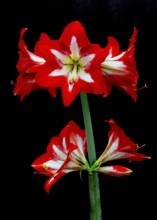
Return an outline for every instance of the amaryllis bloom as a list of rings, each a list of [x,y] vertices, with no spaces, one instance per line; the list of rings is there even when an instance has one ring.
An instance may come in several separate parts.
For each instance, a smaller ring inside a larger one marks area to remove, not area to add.
[[[24,41],[23,38],[24,33],[26,32],[27,28],[23,28],[21,31],[20,35],[19,48],[19,59],[16,66],[19,73],[19,75],[16,80],[14,91],[13,90],[14,95],[20,95],[20,97],[21,101],[22,101],[24,97],[30,93],[31,91],[39,89],[45,89],[45,88],[38,85],[37,86],[36,79],[36,75],[39,69],[44,67],[46,64],[46,60],[43,55],[42,51],[40,51],[40,49],[39,45],[42,44],[43,46],[44,42],[44,39],[42,38],[38,41],[35,47],[34,53],[30,52],[27,48],[27,46]],[[55,88],[52,87],[48,88],[48,89],[51,95],[55,97],[56,96],[56,92]]]
[[[74,171],[80,171],[86,169],[86,165],[88,168],[88,163],[85,157],[87,150],[85,131],[80,129],[73,121],[70,121],[63,129],[60,133],[59,136],[53,137],[47,147],[47,151],[33,162],[32,166],[39,174],[43,174],[49,177],[45,184],[45,189],[48,193],[49,191],[51,186],[59,179],[64,175],[67,173]]]
[[[106,84],[108,91],[108,95],[111,91],[113,85],[114,86],[119,89],[124,91],[133,98],[135,102],[137,98],[137,89],[138,73],[137,71],[135,57],[134,58],[135,50],[135,44],[136,40],[137,30],[135,27],[130,41],[129,45],[126,51],[121,51],[120,48],[118,41],[113,37],[109,36],[108,39],[108,43],[107,45],[104,49],[104,53],[106,54],[106,58],[105,59],[101,64],[102,69],[103,73],[103,77]],[[104,96],[106,97],[106,93]]]
[[[75,98],[80,92],[98,94],[102,94],[106,93],[106,86],[103,80],[102,72],[100,64],[103,62],[106,56],[103,49],[97,44],[91,44],[87,37],[85,30],[81,23],[77,21],[74,21],[67,25],[60,36],[59,40],[52,40],[50,44],[47,47],[47,54],[49,54],[49,61],[47,62],[48,66],[47,68],[40,69],[36,77],[36,81],[40,86],[49,87],[61,88],[62,92],[62,96],[64,105],[66,106],[70,105]]]
[[[129,162],[134,161],[141,161],[146,158],[150,158],[150,157],[143,154],[137,152],[137,151],[140,147],[136,144],[130,140],[130,138],[126,136],[121,128],[111,119],[110,121],[106,121],[108,122],[110,126],[110,130],[108,134],[109,139],[108,142],[106,149],[104,151],[92,167],[96,167],[95,171],[101,172],[108,175],[113,176],[123,176],[131,173],[133,171],[128,168],[122,166],[116,165],[112,165],[100,166],[108,162],[115,160],[114,161],[121,159],[127,159]]]

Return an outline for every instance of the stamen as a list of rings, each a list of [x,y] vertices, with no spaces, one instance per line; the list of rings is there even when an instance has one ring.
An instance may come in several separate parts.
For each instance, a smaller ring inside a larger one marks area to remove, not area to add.
[[[48,168],[48,166],[44,163],[43,162],[43,167],[46,171]]]
[[[15,86],[15,84],[13,80],[11,80],[10,84]]]
[[[147,145],[145,144],[144,144],[140,146],[137,145],[138,150],[139,149]]]
[[[143,84],[145,85],[141,87],[136,89],[136,90],[140,90],[146,88],[148,88],[147,84]]]

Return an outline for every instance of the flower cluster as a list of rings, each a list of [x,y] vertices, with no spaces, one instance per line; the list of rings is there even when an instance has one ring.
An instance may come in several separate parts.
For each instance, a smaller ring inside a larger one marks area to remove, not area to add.
[[[79,93],[89,93],[102,95],[102,97],[107,97],[110,93],[113,86],[126,92],[135,102],[137,98],[137,89],[138,73],[136,69],[135,55],[135,43],[138,29],[134,28],[128,47],[125,51],[121,51],[118,41],[113,37],[109,36],[107,46],[104,48],[97,44],[91,44],[87,36],[84,28],[80,22],[74,21],[67,25],[58,40],[52,40],[47,34],[42,33],[39,40],[36,44],[33,52],[30,51],[24,41],[23,36],[27,29],[26,27],[21,30],[19,45],[19,59],[16,67],[19,73],[15,85],[13,93],[20,96],[21,101],[28,94],[35,90],[42,89],[47,89],[54,99],[57,95],[57,89],[62,89],[62,98],[64,106],[69,106]],[[129,174],[133,171],[126,167],[118,165],[105,165],[106,162],[121,159],[126,159],[129,161],[141,161],[145,158],[151,158],[138,152],[139,146],[130,140],[119,126],[112,119],[106,122],[111,126],[108,134],[108,143],[104,151],[96,161],[91,165],[86,158],[86,154],[89,153],[86,134],[86,131],[81,129],[74,121],[70,121],[63,129],[58,136],[52,138],[47,147],[47,151],[33,162],[32,166],[38,173],[43,174],[49,177],[45,184],[45,189],[48,193],[51,186],[64,175],[69,172],[86,170],[90,174],[97,172],[112,176],[124,176]]]
[[[133,171],[128,168],[118,165],[114,165],[100,166],[109,161],[121,159],[126,159],[129,161],[140,161],[146,158],[150,158],[147,156],[136,152],[139,148],[137,144],[133,143],[124,133],[122,129],[111,119],[108,123],[110,124],[109,138],[107,146],[102,154],[90,168],[87,158],[86,160],[87,146],[85,131],[80,129],[73,121],[70,121],[57,137],[53,137],[47,147],[46,153],[42,155],[35,160],[32,165],[35,170],[39,173],[50,177],[47,181],[45,185],[45,191],[49,192],[50,187],[60,178],[67,173],[74,171],[78,171],[87,170],[91,174],[96,171],[107,175],[114,176],[122,176],[130,174]]]
[[[14,95],[20,95],[21,100],[33,90],[42,89],[48,89],[49,93],[54,97],[56,97],[57,89],[61,87],[64,106],[69,106],[80,92],[86,93],[101,94],[105,97],[109,95],[113,86],[125,91],[127,93],[136,101],[137,97],[137,86],[138,74],[136,68],[136,64],[134,56],[137,31],[135,27],[128,47],[126,51],[121,51],[118,43],[116,39],[112,37],[108,37],[108,45],[104,48],[97,44],[91,44],[87,37],[85,30],[81,23],[77,21],[72,22],[66,27],[58,40],[51,40],[47,34],[42,33],[39,40],[36,44],[33,52],[29,51],[27,46],[23,40],[23,36],[27,29],[28,28],[22,28],[19,44],[19,60],[17,64],[17,71],[20,73],[15,84]]]

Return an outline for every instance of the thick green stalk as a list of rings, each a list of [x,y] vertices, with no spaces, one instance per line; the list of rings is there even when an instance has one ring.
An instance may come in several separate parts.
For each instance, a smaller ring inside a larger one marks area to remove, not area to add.
[[[88,149],[88,153],[89,163],[91,167],[96,160],[96,154],[94,138],[92,124],[91,120],[91,116],[88,101],[87,94],[83,93],[80,93],[82,108],[84,121],[86,133]],[[89,190],[90,208],[90,220],[102,220],[101,206],[100,191],[99,184],[99,180],[98,173],[94,172],[95,173],[89,174]]]

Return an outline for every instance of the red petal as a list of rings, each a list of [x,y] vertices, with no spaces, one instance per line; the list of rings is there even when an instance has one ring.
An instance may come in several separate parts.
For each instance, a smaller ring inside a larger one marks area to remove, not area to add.
[[[27,95],[33,90],[39,89],[41,87],[38,87],[35,83],[35,79],[34,81],[35,75],[36,74],[23,74],[21,73],[17,78],[15,86],[14,91],[13,90],[14,95],[19,95],[21,96],[20,100],[21,98],[21,102],[26,95]]]
[[[137,149],[138,151],[138,145],[131,141],[131,139],[125,135],[124,131],[115,123],[113,119],[109,120],[111,121],[107,121],[110,125],[110,130],[108,134],[109,140],[109,142],[105,150],[102,154],[103,162],[104,163],[107,161],[109,161],[117,159],[124,159],[124,158],[130,161],[141,161],[145,158],[151,158],[147,156],[136,152]]]
[[[86,47],[90,46],[90,41],[89,41],[84,28],[80,22],[78,21],[74,21],[72,22],[66,26],[59,40],[61,44],[65,45],[68,49],[71,42],[72,37],[75,36],[77,40],[77,42],[80,48],[82,48],[82,49]]]
[[[46,182],[44,188],[47,193],[49,193],[50,189],[50,187],[54,185],[62,176],[66,174],[67,173],[59,173],[57,176],[49,178]]]
[[[120,177],[128,175],[132,173],[132,172],[133,171],[128,168],[122,166],[116,165],[112,166],[106,166],[97,168],[97,171],[102,173],[106,175],[117,177]]]
[[[37,171],[42,174],[48,175],[49,176],[50,175],[43,166],[44,163],[51,159],[47,153],[44,153],[44,154],[40,156],[35,160],[34,161],[31,166]]]

